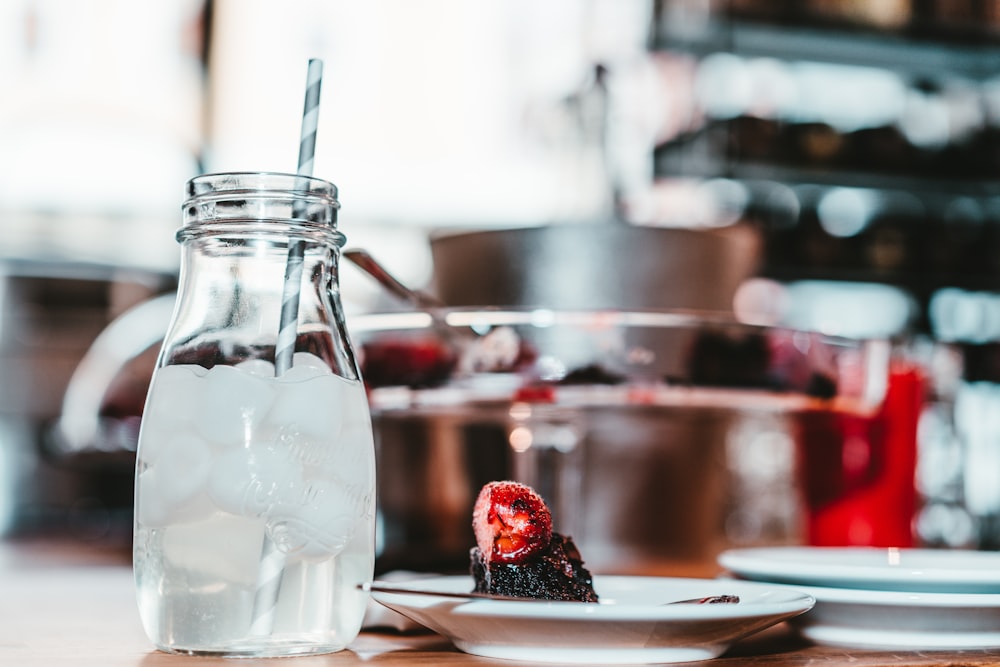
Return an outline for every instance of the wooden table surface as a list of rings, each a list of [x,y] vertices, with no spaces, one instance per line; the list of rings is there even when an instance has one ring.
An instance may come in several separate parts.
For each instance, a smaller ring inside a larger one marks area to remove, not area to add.
[[[155,650],[146,638],[138,619],[128,554],[62,543],[0,541],[0,667],[56,667],[64,665],[87,667],[145,667],[213,665],[278,665],[290,667],[340,666],[344,665],[427,666],[514,665],[513,661],[479,658],[458,652],[445,638],[429,633],[364,632],[347,650],[328,655],[290,658],[232,660],[169,655]],[[856,667],[909,666],[958,666],[1000,665],[1000,650],[954,652],[858,651],[811,646],[797,639],[782,625],[743,641],[722,657],[702,664],[726,667],[749,665],[753,667],[844,666]]]

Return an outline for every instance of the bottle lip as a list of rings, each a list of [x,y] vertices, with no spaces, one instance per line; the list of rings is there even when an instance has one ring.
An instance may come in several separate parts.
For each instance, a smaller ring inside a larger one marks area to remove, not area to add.
[[[338,190],[334,183],[312,176],[275,172],[242,171],[203,174],[189,179],[186,184],[186,197],[182,206],[185,222],[177,232],[177,241],[182,242],[208,234],[231,233],[281,235],[329,243],[342,248],[345,236],[337,230]]]
[[[335,208],[339,208],[338,189],[332,182],[313,176],[267,171],[234,171],[201,174],[188,180],[185,189],[186,195],[185,206],[190,200],[204,196],[223,193],[236,194],[250,192],[259,193],[280,192],[329,198]]]
[[[181,243],[204,237],[223,235],[258,235],[272,237],[276,236],[327,244],[341,249],[346,243],[346,235],[329,225],[297,221],[265,219],[231,219],[223,221],[188,223],[178,229],[175,234],[176,240]]]

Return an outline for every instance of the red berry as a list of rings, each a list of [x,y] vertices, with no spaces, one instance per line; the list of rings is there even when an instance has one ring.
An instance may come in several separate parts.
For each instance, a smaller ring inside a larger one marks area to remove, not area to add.
[[[544,501],[534,490],[525,485],[510,481],[488,483],[482,489],[477,499],[473,513],[473,526],[477,543],[485,562],[496,561],[509,564],[523,564],[547,548],[552,535],[552,523],[551,514]]]
[[[362,374],[368,387],[373,388],[388,386],[404,386],[419,388],[440,386],[447,381],[456,362],[455,354],[446,344],[434,339],[402,339],[396,340],[389,338],[366,343],[362,347]]]
[[[555,403],[556,398],[554,389],[551,385],[545,384],[529,384],[521,387],[516,390],[513,397],[513,402],[536,403],[541,403],[548,404]]]

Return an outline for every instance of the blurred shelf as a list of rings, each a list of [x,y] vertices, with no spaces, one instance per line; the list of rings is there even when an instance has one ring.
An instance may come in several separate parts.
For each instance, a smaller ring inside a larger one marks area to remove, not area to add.
[[[1000,179],[943,179],[869,171],[809,166],[787,166],[755,161],[741,161],[703,155],[693,155],[658,149],[654,157],[655,171],[659,176],[679,178],[726,178],[747,182],[777,182],[793,187],[803,185],[862,188],[891,192],[910,192],[926,203],[945,203],[957,197],[989,198],[1000,197]]]
[[[720,52],[727,52],[750,57],[767,57],[790,61],[807,61],[866,67],[880,67],[916,77],[939,78],[945,73],[981,80],[996,76],[1000,70],[1000,40],[992,38],[948,40],[900,31],[867,31],[766,24],[735,19],[730,21],[713,20],[699,30],[669,25],[662,21],[652,41],[653,50],[678,50],[702,56]]]
[[[782,282],[810,280],[891,285],[908,292],[919,304],[924,329],[930,297],[943,287],[996,293],[1000,270],[1000,186],[1000,135],[994,125],[986,125],[969,136],[958,134],[936,149],[915,144],[896,119],[874,116],[870,127],[861,122],[852,130],[836,129],[835,116],[775,106],[773,119],[758,118],[745,108],[735,118],[709,117],[703,127],[658,146],[652,156],[654,175],[668,184],[726,179],[742,185],[742,193],[724,186],[707,190],[711,196],[732,196],[732,208],[763,231],[766,252],[760,275]],[[984,109],[988,103],[987,88],[1000,74],[1000,33],[996,19],[974,21],[953,12],[942,16],[943,4],[905,3],[881,25],[850,20],[857,5],[766,0],[712,6],[712,11],[701,13],[678,0],[657,0],[650,50],[688,54],[700,60],[716,54],[731,54],[743,59],[768,58],[790,65],[800,62],[883,70],[897,75],[907,90],[941,100],[940,88],[959,81],[965,90],[976,90]],[[817,211],[823,197],[835,188],[858,188],[879,193],[873,216],[842,237],[824,228]],[[801,69],[802,76],[821,76],[823,69]],[[968,5],[967,11],[987,12],[993,6]],[[858,93],[857,104],[867,101]]]
[[[852,283],[867,283],[888,285],[902,289],[920,300],[925,300],[944,287],[965,289],[974,292],[987,292],[994,293],[998,291],[995,276],[984,275],[952,276],[943,279],[939,276],[917,271],[889,272],[847,267],[820,268],[807,266],[795,266],[769,265],[760,275],[778,282],[790,283],[801,281],[822,281]]]
[[[174,240],[175,223],[152,216],[117,215],[88,212],[52,212],[0,210],[0,274],[90,279],[107,279],[123,273],[147,275],[155,282],[170,280],[176,275],[179,259],[179,251]]]

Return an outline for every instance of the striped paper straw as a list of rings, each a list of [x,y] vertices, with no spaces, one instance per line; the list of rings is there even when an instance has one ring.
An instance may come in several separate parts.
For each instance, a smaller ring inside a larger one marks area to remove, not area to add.
[[[261,636],[270,634],[273,628],[276,605],[285,562],[285,554],[279,550],[273,541],[265,533],[258,570],[258,575],[250,631],[250,636]]]
[[[280,375],[291,367],[297,333],[297,321],[300,287],[303,266],[304,242],[300,239],[290,239],[284,281],[279,331],[275,351],[275,367],[276,375]],[[297,174],[307,176],[312,176],[318,123],[323,63],[318,59],[309,59],[307,85],[302,119]]]
[[[297,322],[304,256],[304,242],[300,239],[289,239],[278,334],[275,351],[275,375],[279,376],[291,367],[297,335]],[[251,620],[250,636],[268,635],[273,631],[274,618],[285,562],[285,554],[280,550],[266,532],[263,541]],[[301,129],[297,175],[312,176],[317,131],[323,63],[321,59],[309,59],[307,82]],[[299,208],[293,208],[293,213],[297,218],[300,213]]]

